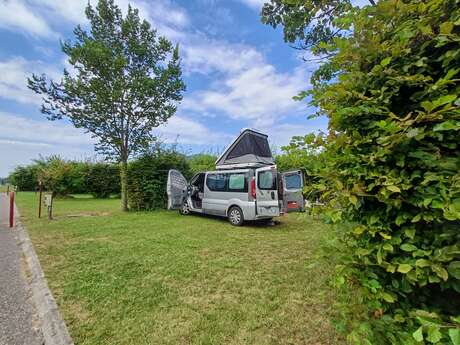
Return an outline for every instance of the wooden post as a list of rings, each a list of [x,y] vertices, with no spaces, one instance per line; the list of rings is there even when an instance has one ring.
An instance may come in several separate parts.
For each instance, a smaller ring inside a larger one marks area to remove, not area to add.
[[[12,192],[9,194],[10,198],[9,222],[9,226],[11,229],[14,225],[14,192]]]
[[[43,186],[42,181],[39,181],[39,204],[38,217],[41,218],[42,202],[42,196]]]

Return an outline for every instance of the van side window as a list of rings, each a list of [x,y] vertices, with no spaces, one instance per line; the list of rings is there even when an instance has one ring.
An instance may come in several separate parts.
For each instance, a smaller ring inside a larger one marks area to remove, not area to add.
[[[229,175],[228,191],[231,192],[247,192],[248,190],[246,175],[245,173],[235,173]]]
[[[276,179],[275,175],[272,170],[266,170],[258,173],[258,188],[262,190],[276,190]]]
[[[208,174],[206,180],[206,184],[208,188],[212,191],[226,191],[226,183],[227,177],[226,179],[226,174]]]

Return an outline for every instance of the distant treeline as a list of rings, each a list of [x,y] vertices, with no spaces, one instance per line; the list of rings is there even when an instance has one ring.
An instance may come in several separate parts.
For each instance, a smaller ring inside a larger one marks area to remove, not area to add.
[[[57,196],[65,196],[73,194],[90,194],[97,198],[105,198],[120,195],[120,173],[118,163],[104,162],[66,160],[58,156],[49,157],[36,159],[31,164],[17,167],[7,178],[9,184],[16,185],[20,191],[36,191],[39,187],[39,180],[43,185],[43,190],[51,192]],[[129,180],[128,186],[130,209],[153,209],[166,205],[166,188],[167,174],[170,169],[178,169],[188,178],[192,177],[197,171],[213,170],[216,156],[205,153],[188,156],[173,149],[161,149],[157,148],[129,162],[128,171]]]

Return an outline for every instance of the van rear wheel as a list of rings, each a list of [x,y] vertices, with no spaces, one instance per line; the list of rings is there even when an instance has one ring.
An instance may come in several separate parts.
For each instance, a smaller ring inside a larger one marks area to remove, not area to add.
[[[231,207],[228,213],[228,218],[230,223],[235,226],[239,226],[243,225],[244,220],[242,211],[239,207],[235,206]]]

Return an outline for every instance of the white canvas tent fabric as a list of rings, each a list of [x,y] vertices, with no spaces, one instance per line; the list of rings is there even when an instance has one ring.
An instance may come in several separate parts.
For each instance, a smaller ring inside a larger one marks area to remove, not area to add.
[[[216,169],[228,169],[248,167],[257,167],[269,165],[274,165],[274,159],[271,152],[268,141],[268,136],[264,134],[251,129],[245,129],[240,134],[228,148],[223,153],[216,161]]]

